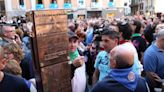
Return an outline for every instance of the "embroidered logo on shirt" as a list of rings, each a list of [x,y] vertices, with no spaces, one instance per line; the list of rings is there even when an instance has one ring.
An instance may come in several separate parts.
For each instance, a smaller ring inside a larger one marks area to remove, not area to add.
[[[134,81],[135,80],[135,76],[134,72],[129,72],[128,77],[129,82],[130,81]]]

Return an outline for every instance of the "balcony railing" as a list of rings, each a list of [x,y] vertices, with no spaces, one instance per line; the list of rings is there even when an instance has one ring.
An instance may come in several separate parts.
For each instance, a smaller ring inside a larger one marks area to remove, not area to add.
[[[72,4],[70,3],[64,3],[64,6],[63,7],[67,9],[72,8]]]
[[[21,10],[26,10],[26,6],[25,5],[21,5],[19,6]]]
[[[51,3],[49,6],[50,9],[57,9],[58,8],[58,4],[56,3]]]
[[[114,3],[113,2],[109,2],[108,5],[108,7],[114,7]]]
[[[36,4],[36,10],[39,10],[44,9],[44,5],[42,4]]]

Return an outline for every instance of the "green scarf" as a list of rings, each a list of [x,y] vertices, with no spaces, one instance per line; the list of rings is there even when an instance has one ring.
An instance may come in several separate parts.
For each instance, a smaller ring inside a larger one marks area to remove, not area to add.
[[[71,61],[73,62],[75,58],[77,58],[79,55],[77,48],[75,52],[70,52],[69,55]]]

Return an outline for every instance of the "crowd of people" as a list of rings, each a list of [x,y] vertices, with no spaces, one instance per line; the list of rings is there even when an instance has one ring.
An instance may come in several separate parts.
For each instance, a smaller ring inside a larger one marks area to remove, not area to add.
[[[77,82],[73,82],[72,85],[73,92],[82,92],[86,91],[97,92],[121,92],[119,91],[128,92],[153,92],[157,91],[162,90],[162,85],[164,77],[163,68],[164,64],[163,59],[164,61],[164,20],[164,16],[161,17],[147,18],[142,15],[138,16],[133,16],[121,18],[114,18],[104,19],[100,18],[83,20],[69,21],[68,31],[72,33],[71,36],[69,33],[69,42],[70,58],[74,57],[74,59],[71,59],[73,69],[72,71],[74,75],[72,80]],[[81,76],[85,73],[85,77]],[[82,67],[85,65],[86,68]]]
[[[4,16],[1,17],[0,30],[0,58],[1,56],[0,65],[0,88],[1,92],[37,92],[36,87],[34,72],[33,65],[32,53],[31,52],[29,31],[27,31],[26,21],[25,17],[13,17],[13,19],[9,21],[5,16]]]
[[[83,20],[68,20],[68,37],[69,41],[68,48],[69,48],[68,55],[70,61],[68,63],[71,67],[72,76],[71,77],[72,92],[121,92],[119,91],[128,92],[153,92],[161,90],[164,85],[164,65],[164,16],[159,17],[147,18],[142,15],[138,16],[130,16],[119,18],[110,18],[106,19],[100,18],[94,18]],[[33,62],[30,40],[30,36],[31,30],[28,29],[28,19],[25,17],[14,17],[9,22],[5,16],[1,16],[0,23],[0,91],[5,92],[37,92],[36,86],[35,77],[33,66]]]

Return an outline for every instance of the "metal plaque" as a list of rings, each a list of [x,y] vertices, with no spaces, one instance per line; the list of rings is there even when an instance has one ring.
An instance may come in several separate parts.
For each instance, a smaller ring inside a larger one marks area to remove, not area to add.
[[[69,69],[70,69],[70,64],[69,66],[67,62],[63,62],[63,63],[54,64],[54,65],[43,68],[41,70],[42,80],[44,81],[42,81],[44,86],[43,88],[44,92],[71,92],[71,80],[70,75],[71,77],[71,73]]]
[[[62,62],[67,60],[67,49],[68,45],[67,28],[67,15],[66,15],[64,10],[51,10],[47,11],[35,11],[34,14],[34,20],[36,33],[37,43],[39,58],[40,66],[42,67],[53,64]]]
[[[67,49],[68,51],[68,45],[67,26],[67,15],[65,11],[66,10],[42,10],[38,11],[34,11],[27,13],[28,18],[29,20],[28,25],[28,29],[31,29],[31,46],[33,57],[35,73],[35,77],[37,86],[37,91],[40,92],[71,92],[71,67],[72,66],[68,65],[67,58],[68,54]]]

